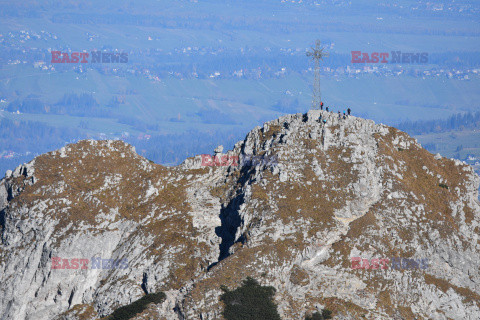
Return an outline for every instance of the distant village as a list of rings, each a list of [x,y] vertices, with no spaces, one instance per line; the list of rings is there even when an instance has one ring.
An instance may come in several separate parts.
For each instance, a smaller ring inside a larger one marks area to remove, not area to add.
[[[160,81],[164,78],[190,79],[194,78],[209,79],[251,79],[282,78],[291,74],[300,73],[304,75],[313,73],[312,67],[307,62],[298,64],[299,59],[304,60],[305,48],[268,47],[260,48],[249,48],[227,49],[221,46],[215,48],[188,46],[170,50],[158,49],[149,49],[127,52],[130,58],[129,63],[108,65],[104,64],[52,64],[50,50],[60,50],[64,52],[72,52],[72,48],[65,47],[47,48],[40,48],[35,45],[39,41],[54,41],[59,40],[58,36],[46,31],[37,32],[22,30],[0,35],[0,45],[12,49],[1,51],[1,58],[10,65],[21,64],[30,65],[47,73],[73,71],[81,75],[90,68],[95,69],[104,74],[126,75],[128,74],[142,76],[153,81]],[[326,60],[322,70],[322,74],[335,79],[350,78],[358,78],[365,75],[392,77],[407,75],[416,78],[437,78],[454,79],[468,81],[480,75],[480,68],[469,68],[439,67],[433,63],[420,65],[410,64],[351,64],[349,53],[341,54],[334,52],[334,43],[330,43],[329,47],[333,62]],[[203,64],[199,62],[199,67],[194,69],[163,66],[159,63],[154,64],[144,63],[148,58],[158,61],[171,61],[173,56],[187,64],[192,60],[207,61]],[[213,58],[222,58],[243,57],[248,57],[251,61],[250,65],[240,68],[234,63],[224,63],[220,65],[211,62]],[[254,60],[260,56],[265,57],[271,57],[272,64],[261,63],[261,59]],[[87,41],[93,41],[97,36],[87,32],[83,35]],[[111,52],[121,52],[119,49],[106,48],[101,50]],[[160,40],[152,36],[148,36],[146,41]],[[15,56],[8,56],[9,52],[15,52]],[[84,48],[88,51],[93,48]]]

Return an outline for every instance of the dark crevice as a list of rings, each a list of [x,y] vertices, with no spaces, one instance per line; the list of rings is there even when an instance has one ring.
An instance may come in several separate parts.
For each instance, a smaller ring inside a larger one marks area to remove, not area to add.
[[[230,255],[230,249],[235,243],[240,241],[244,244],[245,240],[243,236],[236,242],[235,236],[238,229],[241,225],[243,221],[239,213],[240,207],[245,201],[243,192],[240,188],[236,190],[237,194],[234,198],[230,200],[226,206],[222,205],[220,213],[221,226],[215,228],[216,235],[222,239],[222,240],[219,246],[220,252],[219,257],[217,262],[215,262],[208,266],[207,272],[221,261]],[[245,186],[248,182],[249,178],[255,173],[255,169],[249,166],[242,166],[239,177],[235,185]]]
[[[173,310],[177,315],[178,317],[178,319],[183,320],[185,319],[185,316],[184,316],[180,307],[177,302]]]
[[[6,222],[6,218],[5,215],[6,217],[5,209],[1,210],[0,211],[0,225],[2,230],[2,234],[5,229]]]
[[[75,289],[73,289],[71,293],[68,301],[68,305],[69,305],[68,309],[70,309],[74,295],[75,291]]]
[[[147,296],[148,293],[149,295],[147,287],[148,277],[146,271],[143,275],[143,277],[141,287],[144,292]]]
[[[5,184],[5,187],[7,191],[7,201],[11,201],[14,198],[13,193],[13,187],[11,185],[7,184]]]
[[[247,237],[246,233],[244,233],[238,238],[237,242],[240,243],[242,243],[242,245],[245,245],[247,241]]]
[[[303,114],[302,121],[303,122],[307,122],[308,120],[308,113],[304,113],[306,114]]]
[[[207,272],[211,270],[210,269],[217,265],[218,264],[218,260],[217,262],[215,262],[211,264],[207,267]]]
[[[231,246],[235,243],[235,235],[237,230],[240,226],[242,222],[239,212],[240,205],[244,202],[244,194],[240,194],[230,201],[226,207],[222,207],[220,215],[221,225],[215,229],[216,234],[222,239],[220,246],[220,250],[219,261],[220,261],[226,258],[230,255],[229,250]]]

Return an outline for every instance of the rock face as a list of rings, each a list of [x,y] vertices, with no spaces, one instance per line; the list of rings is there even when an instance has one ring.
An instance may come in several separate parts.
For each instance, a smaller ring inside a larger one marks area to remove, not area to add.
[[[0,251],[0,319],[98,319],[148,293],[162,291],[168,296],[164,303],[151,306],[136,319],[221,319],[220,286],[236,287],[248,275],[276,288],[276,303],[283,319],[300,319],[320,308],[331,309],[336,319],[480,319],[480,207],[478,199],[479,178],[467,164],[430,154],[408,135],[393,128],[355,117],[340,119],[333,113],[311,111],[306,114],[289,115],[255,128],[230,151],[216,150],[216,155],[262,158],[276,156],[276,163],[258,161],[242,166],[202,166],[201,156],[188,159],[178,167],[156,165],[136,154],[134,149],[121,141],[83,141],[41,156],[7,174],[0,184],[0,223],[2,228]],[[319,116],[327,120],[326,124],[318,122]]]

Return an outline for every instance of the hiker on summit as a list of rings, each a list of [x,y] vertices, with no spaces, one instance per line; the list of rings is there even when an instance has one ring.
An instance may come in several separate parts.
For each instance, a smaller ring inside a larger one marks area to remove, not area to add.
[[[323,110],[324,103],[322,101],[320,104],[320,109]]]
[[[338,113],[338,119],[341,119],[341,114],[339,110]]]
[[[327,105],[326,109],[327,113],[329,111],[329,107]]]
[[[348,115],[352,114],[351,113],[351,109],[349,107],[347,110]]]

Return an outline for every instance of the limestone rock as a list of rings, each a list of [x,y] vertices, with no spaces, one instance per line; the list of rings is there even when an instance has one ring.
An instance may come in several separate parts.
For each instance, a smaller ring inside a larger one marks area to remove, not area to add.
[[[220,284],[234,288],[248,275],[278,290],[275,297],[282,319],[303,319],[305,315],[326,307],[332,309],[335,319],[397,319],[420,318],[427,319],[480,319],[480,206],[477,199],[480,179],[469,166],[461,162],[432,155],[404,132],[351,115],[344,120],[327,111],[313,110],[305,114],[287,115],[255,128],[225,154],[239,157],[273,155],[279,160],[277,165],[225,166],[203,167],[200,156],[187,159],[178,167],[155,165],[135,153],[135,149],[121,141],[82,141],[43,155],[7,174],[0,182],[0,224],[2,228],[0,250],[0,319],[97,319],[108,315],[116,308],[131,303],[147,293],[163,291],[168,298],[161,304],[152,305],[136,319],[221,319]],[[393,259],[429,260],[426,269],[391,268]],[[389,258],[388,269],[352,269],[352,260],[357,258],[364,263]],[[82,259],[87,259],[86,269],[74,266]],[[122,261],[128,263],[124,269],[115,264]],[[214,154],[223,154],[223,148],[218,147]],[[320,115],[326,124],[318,121]]]

